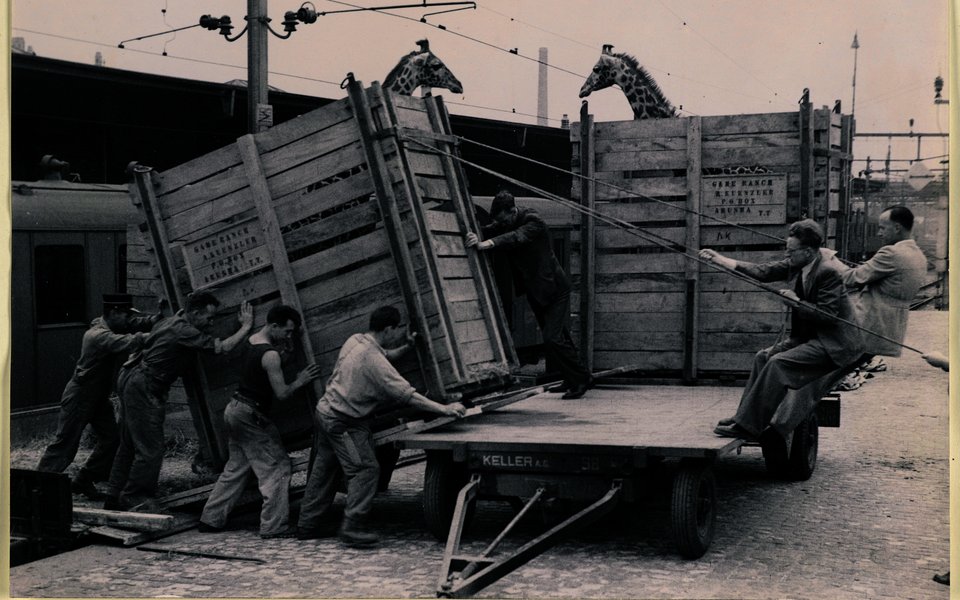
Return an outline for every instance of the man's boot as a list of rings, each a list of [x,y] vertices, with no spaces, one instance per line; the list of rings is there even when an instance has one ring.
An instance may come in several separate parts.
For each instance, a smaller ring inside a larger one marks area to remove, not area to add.
[[[73,494],[81,494],[92,500],[101,500],[106,496],[99,491],[92,480],[81,471],[71,482],[71,490]]]
[[[340,527],[338,534],[341,541],[347,546],[360,548],[373,546],[380,540],[376,533],[370,532],[364,524],[351,518],[345,517]]]

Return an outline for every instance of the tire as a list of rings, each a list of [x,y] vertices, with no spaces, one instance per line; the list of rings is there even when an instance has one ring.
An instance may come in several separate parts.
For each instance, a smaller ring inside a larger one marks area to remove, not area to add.
[[[709,464],[701,461],[682,463],[673,480],[670,513],[671,529],[680,554],[686,559],[695,559],[701,557],[708,549],[714,536],[716,525],[716,485],[715,478]]]
[[[424,518],[429,532],[440,541],[446,541],[449,531],[459,492],[469,480],[465,466],[461,463],[455,463],[448,452],[428,452],[424,482],[423,503]],[[475,505],[475,499],[467,508],[464,526],[466,528],[473,516]]]
[[[795,481],[805,481],[811,477],[816,467],[818,448],[819,429],[817,415],[813,413],[797,427],[794,432],[785,473],[788,479]]]

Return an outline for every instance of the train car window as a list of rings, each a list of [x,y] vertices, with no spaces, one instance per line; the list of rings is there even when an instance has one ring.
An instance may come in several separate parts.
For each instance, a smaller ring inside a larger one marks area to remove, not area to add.
[[[38,325],[50,325],[68,323],[86,322],[86,294],[84,276],[84,249],[82,245],[37,245],[35,249],[35,293]]]
[[[120,244],[118,248],[118,260],[116,264],[120,266],[117,270],[118,276],[118,285],[117,289],[122,292],[127,292],[127,272],[126,268],[127,262],[127,244]]]

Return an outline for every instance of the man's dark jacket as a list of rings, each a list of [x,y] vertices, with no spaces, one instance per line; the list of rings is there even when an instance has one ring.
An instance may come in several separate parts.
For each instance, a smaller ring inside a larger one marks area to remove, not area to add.
[[[514,225],[506,226],[495,223],[482,228],[483,237],[493,241],[495,250],[505,250],[509,255],[517,295],[527,294],[530,299],[541,305],[549,304],[562,294],[570,290],[570,282],[555,256],[552,247],[552,241],[546,224],[534,209],[518,208],[518,214]]]

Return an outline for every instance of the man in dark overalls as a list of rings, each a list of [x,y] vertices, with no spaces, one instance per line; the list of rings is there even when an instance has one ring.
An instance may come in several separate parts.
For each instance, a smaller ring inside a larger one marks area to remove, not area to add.
[[[110,474],[108,498],[103,507],[107,509],[126,510],[146,502],[142,508],[153,511],[152,500],[157,490],[164,449],[164,422],[166,401],[171,385],[187,368],[199,351],[214,354],[230,352],[245,338],[253,325],[253,310],[249,303],[242,303],[239,318],[241,328],[228,338],[221,340],[208,334],[220,303],[211,293],[197,293],[189,297],[185,308],[176,314],[157,323],[145,340],[142,350],[132,356],[122,367],[118,380],[118,390],[121,400],[121,437],[120,446]]]
[[[94,482],[107,480],[119,443],[119,432],[110,395],[113,391],[118,366],[127,356],[130,351],[139,349],[151,327],[161,318],[160,314],[146,316],[133,313],[132,296],[126,294],[103,294],[103,315],[94,319],[82,338],[81,351],[75,369],[62,394],[55,440],[47,447],[35,470],[61,473],[73,462],[78,451],[83,432],[89,424],[96,438],[96,446],[71,483],[72,490],[93,499],[101,497]]]

